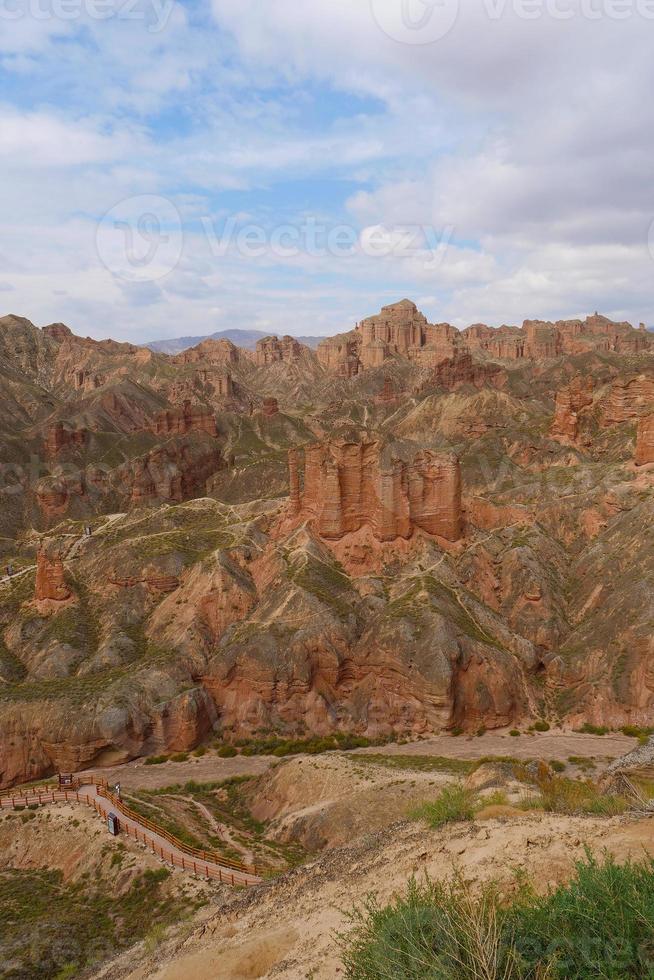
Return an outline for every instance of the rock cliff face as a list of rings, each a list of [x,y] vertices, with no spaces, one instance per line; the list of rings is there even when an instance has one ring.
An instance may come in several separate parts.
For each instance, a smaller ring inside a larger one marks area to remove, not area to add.
[[[184,364],[238,365],[243,354],[230,340],[213,340],[209,339],[192,348],[184,351],[171,359],[174,363]]]
[[[179,502],[205,494],[207,482],[223,465],[220,449],[192,445],[186,441],[155,450],[127,465],[122,472],[124,484],[130,495],[129,500],[132,506],[147,505],[158,501]]]
[[[34,597],[37,602],[42,602],[48,600],[56,602],[64,602],[70,598],[72,593],[66,583],[63,560],[59,552],[46,544],[39,552],[37,558],[37,566]]]
[[[497,358],[510,360],[527,359],[542,360],[554,358],[566,354],[577,354],[592,351],[627,353],[649,350],[652,345],[651,337],[643,329],[635,330],[629,323],[617,323],[595,313],[584,321],[577,320],[550,322],[526,320],[521,328],[504,326],[498,329],[490,328],[483,324],[476,324],[462,332],[464,342],[470,350],[481,350]]]
[[[391,541],[397,538],[408,538],[416,527],[430,533],[456,542],[462,535],[461,486],[459,462],[453,454],[437,455],[425,449],[407,460],[395,454],[393,447],[374,440],[351,441],[344,439],[314,445],[305,449],[303,469],[297,449],[289,452],[289,461],[292,514],[314,521],[319,534],[326,539],[338,539],[369,525],[378,541]]]
[[[637,438],[635,456],[635,462],[637,466],[648,464],[654,462],[654,415],[648,415],[640,418],[637,431]]]
[[[465,385],[473,385],[479,389],[485,386],[500,387],[506,382],[506,373],[500,365],[492,364],[476,363],[470,353],[457,353],[454,357],[443,360],[434,368],[432,377],[427,384],[436,384],[448,390],[453,391]]]
[[[79,430],[66,428],[63,422],[58,422],[47,427],[44,439],[44,443],[45,453],[48,458],[56,457],[61,451],[73,447],[83,447],[87,441],[88,433],[84,428]]]
[[[576,442],[579,432],[579,413],[585,408],[592,405],[594,384],[592,377],[583,378],[577,375],[570,384],[556,393],[555,414],[549,434],[554,438]]]
[[[280,339],[274,335],[258,341],[256,345],[255,362],[259,367],[264,367],[277,362],[298,360],[307,349],[291,336],[285,336]]]
[[[617,379],[612,385],[604,406],[603,421],[604,426],[611,426],[640,416],[654,405],[654,377],[641,375]]]
[[[155,420],[154,431],[156,435],[185,435],[192,432],[203,432],[215,438],[218,434],[215,416],[199,406],[193,406],[190,401],[186,401],[182,409],[170,410],[160,413]]]
[[[263,413],[266,418],[271,418],[279,413],[279,409],[278,400],[273,397],[266,397],[263,402]]]
[[[358,354],[360,338],[354,330],[322,341],[317,347],[317,356],[320,364],[331,374],[346,378],[353,378],[359,373],[361,366]]]

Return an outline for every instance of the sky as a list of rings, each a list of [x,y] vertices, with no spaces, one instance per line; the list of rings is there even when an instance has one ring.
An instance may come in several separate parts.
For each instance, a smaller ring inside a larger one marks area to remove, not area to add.
[[[412,298],[432,322],[518,324],[526,318],[558,319],[600,311],[614,318],[654,324],[654,0],[153,0],[0,0],[0,312],[24,315],[39,325],[65,321],[77,334],[139,342],[239,328],[302,335],[334,335],[400,298]]]

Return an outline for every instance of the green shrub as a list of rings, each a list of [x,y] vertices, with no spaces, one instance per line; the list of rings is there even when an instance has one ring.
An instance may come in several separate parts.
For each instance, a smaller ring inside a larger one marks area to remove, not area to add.
[[[547,812],[552,812],[566,814],[588,814],[610,816],[625,812],[628,807],[628,802],[621,796],[601,794],[593,784],[587,781],[575,780],[560,776],[554,776],[539,781],[543,809]]]
[[[587,722],[580,728],[576,730],[577,733],[597,735],[602,736],[608,733],[611,730],[605,726],[597,726]]]
[[[156,756],[150,756],[145,759],[145,765],[158,765],[167,762],[169,757],[166,755],[160,755]]]
[[[509,733],[510,736],[515,737],[520,736],[521,732],[520,731],[516,729],[512,729]]]
[[[411,818],[424,820],[433,828],[437,828],[449,823],[474,820],[476,798],[474,793],[464,787],[456,785],[451,785],[443,788],[435,801],[425,803],[411,811]]]
[[[535,722],[533,727],[535,731],[540,732],[546,732],[550,730],[550,726],[548,722],[542,719]]]
[[[618,866],[609,856],[600,863],[589,856],[577,863],[572,881],[543,896],[527,883],[521,881],[515,896],[508,904],[491,883],[476,894],[461,877],[444,883],[410,881],[406,894],[381,907],[372,897],[350,915],[351,930],[339,938],[347,980],[515,980],[619,980],[654,977],[654,865],[652,860]]]
[[[217,755],[221,758],[232,758],[238,755],[237,749],[234,746],[228,745],[222,745],[217,751]]]
[[[491,889],[484,891],[478,900],[473,897],[469,887],[460,879],[444,884],[427,881],[421,886],[411,879],[406,895],[398,898],[390,905],[380,906],[372,896],[350,915],[352,931],[339,937],[346,977],[350,980],[432,980],[489,978],[503,975],[494,971],[494,964],[498,962],[501,918],[499,903]]]
[[[451,732],[451,735],[457,737],[462,735],[464,731],[462,728],[457,726],[458,727],[453,728]]]
[[[577,863],[574,879],[543,898],[527,890],[511,910],[506,942],[515,948],[518,977],[546,976],[556,980],[573,980],[577,978],[643,978],[654,976],[654,947],[652,940],[654,925],[654,867],[650,859],[640,864],[616,865],[610,856],[599,863],[588,855],[585,861]]]
[[[206,755],[207,751],[207,747],[199,747],[193,752],[193,756],[196,757],[200,758]]]
[[[551,760],[550,765],[551,769],[556,773],[562,773],[566,768],[566,764],[559,760]]]
[[[177,763],[180,763],[188,761],[189,757],[188,753],[184,752],[174,754],[170,757],[170,761]]]

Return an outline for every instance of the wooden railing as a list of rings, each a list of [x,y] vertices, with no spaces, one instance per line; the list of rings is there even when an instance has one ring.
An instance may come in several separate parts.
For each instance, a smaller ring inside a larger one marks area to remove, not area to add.
[[[170,844],[190,857],[195,858],[203,862],[212,862],[242,872],[253,875],[258,875],[256,864],[246,864],[229,860],[215,852],[198,849],[186,844],[155,823],[129,807],[119,798],[104,786],[96,785],[98,794],[104,798],[108,799],[117,810],[125,816],[166,840]]]
[[[29,806],[60,802],[80,802],[91,806],[106,820],[109,811],[103,807],[98,798],[104,800],[136,825],[130,830],[126,823],[123,829],[127,834],[151,849],[154,854],[175,867],[231,885],[254,885],[260,877],[256,865],[236,862],[223,858],[220,854],[191,847],[167,831],[129,807],[109,790],[105,780],[94,779],[85,781],[84,785],[94,785],[98,797],[80,792],[81,784],[77,781],[65,786],[54,784],[6,791],[0,794],[0,808],[22,808]],[[167,843],[180,854],[167,850],[149,835],[154,835]]]

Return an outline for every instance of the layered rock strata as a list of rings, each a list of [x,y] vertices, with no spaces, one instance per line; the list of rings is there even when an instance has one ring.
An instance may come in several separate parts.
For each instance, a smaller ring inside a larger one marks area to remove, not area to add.
[[[374,440],[353,441],[333,440],[306,447],[303,463],[297,450],[289,452],[291,512],[296,516],[313,521],[319,534],[326,539],[338,539],[367,525],[379,541],[408,538],[416,527],[451,541],[458,541],[462,534],[461,483],[459,460],[452,454],[439,455],[424,449],[407,460],[394,453],[393,447]]]
[[[552,438],[574,442],[577,440],[579,432],[579,413],[585,408],[592,405],[594,384],[591,377],[583,378],[577,375],[570,384],[557,392],[556,397],[554,417],[550,431]]]

